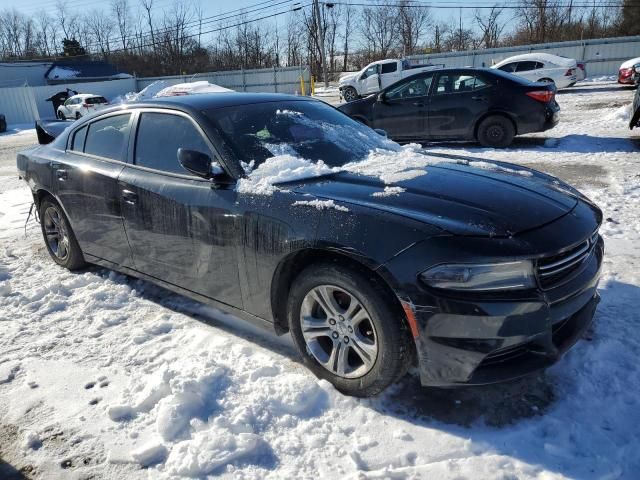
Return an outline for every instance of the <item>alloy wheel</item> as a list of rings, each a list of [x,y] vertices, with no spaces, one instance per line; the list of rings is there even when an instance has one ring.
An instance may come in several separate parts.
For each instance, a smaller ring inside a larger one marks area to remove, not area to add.
[[[346,89],[345,89],[343,94],[344,98],[348,103],[357,99],[357,95],[354,89],[350,88]]]
[[[358,378],[368,373],[374,366],[378,353],[378,342],[376,332],[369,314],[362,304],[354,295],[339,287],[330,285],[320,285],[309,291],[303,300],[300,313],[300,321],[303,337],[306,343],[307,349],[322,366],[334,374],[344,378]]]
[[[44,217],[44,227],[47,243],[51,251],[59,259],[63,261],[69,256],[69,239],[65,223],[59,210],[55,206],[51,206],[46,209]]]

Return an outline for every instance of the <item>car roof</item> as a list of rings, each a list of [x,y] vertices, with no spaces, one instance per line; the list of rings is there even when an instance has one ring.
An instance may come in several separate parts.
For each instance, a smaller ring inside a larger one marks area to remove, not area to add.
[[[574,64],[575,60],[567,57],[561,57],[553,54],[540,52],[541,53],[537,53],[533,52],[535,53],[530,53],[517,55],[509,57],[497,63],[494,67],[500,66],[504,64],[518,61],[537,60],[544,62],[548,62],[560,66],[569,66]]]
[[[85,93],[81,94],[77,94],[70,97],[68,98],[82,98],[97,97],[101,97],[101,95],[97,94],[88,94]]]

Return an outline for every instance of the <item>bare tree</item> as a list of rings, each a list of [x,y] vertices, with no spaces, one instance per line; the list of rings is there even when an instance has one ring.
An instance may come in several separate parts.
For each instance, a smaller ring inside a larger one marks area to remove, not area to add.
[[[397,44],[398,19],[396,15],[395,8],[392,4],[385,4],[375,7],[363,8],[360,25],[360,31],[364,44],[364,49],[368,50],[371,59],[379,59],[391,56]]]
[[[425,29],[433,24],[429,10],[426,6],[421,8],[416,8],[415,4],[411,5],[407,0],[402,0],[397,8],[398,26],[401,42],[403,55],[410,55],[414,54],[419,43],[424,33]]]
[[[498,46],[503,32],[507,24],[501,19],[504,9],[497,5],[494,5],[489,11],[485,13],[480,9],[476,10],[474,20],[480,32],[481,38],[481,45],[485,48],[494,48]]]
[[[128,0],[111,0],[111,9],[116,20],[116,24],[120,38],[122,49],[126,52],[128,48],[128,42],[130,31],[129,19],[130,15],[129,9]]]

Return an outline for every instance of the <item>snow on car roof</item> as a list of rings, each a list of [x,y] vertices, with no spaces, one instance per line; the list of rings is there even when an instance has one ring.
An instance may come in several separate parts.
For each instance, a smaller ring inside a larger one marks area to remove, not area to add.
[[[636,57],[636,58],[631,59],[624,62],[620,65],[620,68],[628,68],[633,66],[636,64],[640,63],[640,57]]]
[[[499,62],[493,67],[498,67],[510,62],[530,60],[539,60],[539,61],[552,63],[559,66],[568,67],[576,65],[576,60],[547,53],[528,53],[509,57]]]
[[[207,81],[196,81],[198,82],[183,83],[170,86],[163,89],[154,95],[154,97],[160,97],[175,96],[208,93],[218,93],[233,92],[233,90],[229,89],[210,83]]]

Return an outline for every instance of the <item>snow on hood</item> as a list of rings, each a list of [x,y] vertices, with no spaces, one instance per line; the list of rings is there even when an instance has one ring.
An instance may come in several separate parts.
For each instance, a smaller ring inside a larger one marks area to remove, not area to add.
[[[330,167],[322,161],[315,162],[286,153],[279,154],[267,159],[254,170],[252,164],[243,164],[247,176],[238,182],[236,189],[239,193],[259,195],[271,195],[280,189],[276,184],[308,179],[344,171],[377,178],[388,185],[416,178],[428,174],[426,167],[442,163],[456,163],[468,165],[472,167],[531,177],[531,172],[524,169],[513,169],[485,161],[452,160],[428,155],[419,144],[408,144],[395,151],[378,149],[370,152],[366,158],[360,161],[351,162],[341,167]],[[402,187],[391,187],[382,191],[380,196],[389,196],[398,195],[405,191]]]
[[[196,81],[198,82],[183,83],[170,86],[163,89],[154,95],[154,98],[160,97],[175,96],[209,93],[221,93],[232,92],[234,91],[211,83],[207,81]]]
[[[636,64],[640,63],[640,57],[636,57],[636,58],[631,59],[624,62],[620,65],[620,68],[628,68],[632,67]]]

